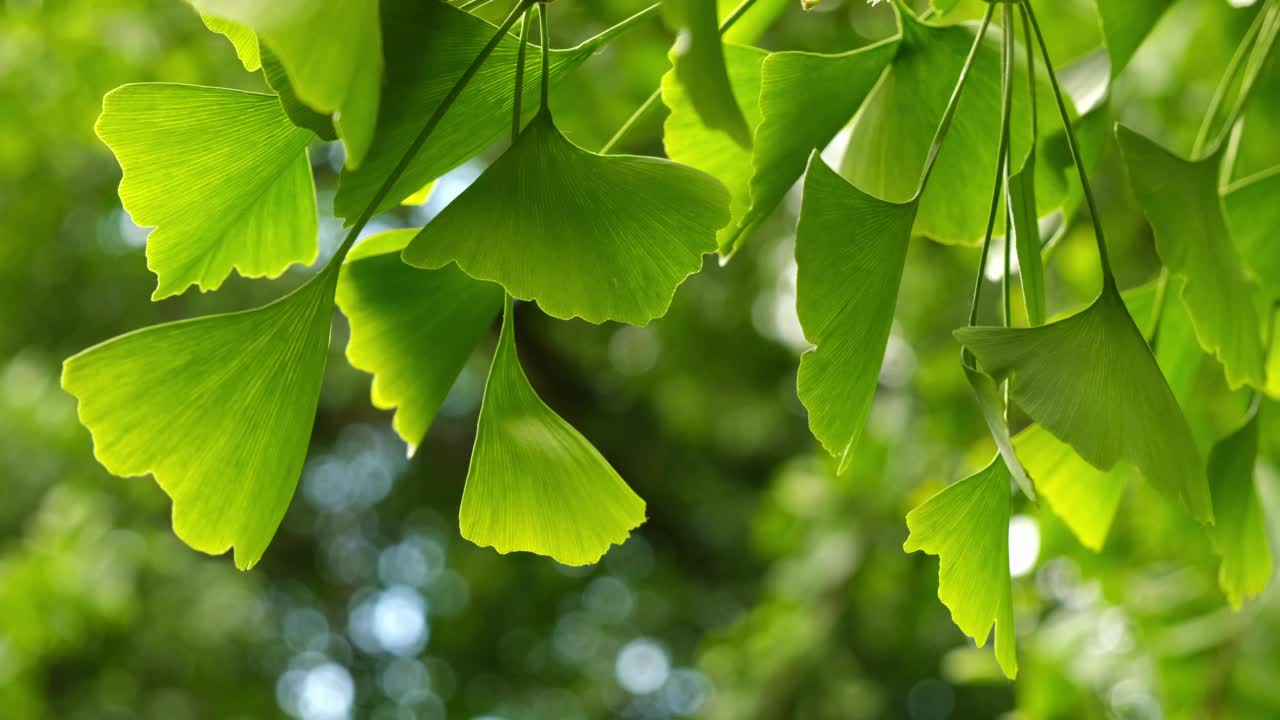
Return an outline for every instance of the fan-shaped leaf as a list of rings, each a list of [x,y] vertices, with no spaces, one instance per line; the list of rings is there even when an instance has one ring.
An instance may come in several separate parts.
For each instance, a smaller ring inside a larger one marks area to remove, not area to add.
[[[1132,466],[1119,464],[1108,471],[1099,470],[1084,460],[1069,446],[1038,425],[1032,425],[1020,432],[1013,440],[1019,458],[1030,475],[1035,481],[1036,487],[1054,513],[1063,520],[1083,545],[1095,551],[1102,549],[1132,472]]]
[[[1223,198],[1227,222],[1231,237],[1244,262],[1271,298],[1280,298],[1280,211],[1280,166],[1234,184]]]
[[[1259,413],[1255,409],[1242,427],[1217,443],[1209,454],[1209,475],[1211,479],[1213,501],[1218,521],[1209,533],[1216,550],[1222,557],[1218,580],[1221,588],[1233,606],[1238,609],[1245,600],[1260,594],[1266,588],[1272,572],[1273,560],[1263,510],[1254,481],[1254,469],[1258,448]]]
[[[751,146],[751,131],[735,98],[727,73],[721,39],[717,9],[715,0],[672,0],[664,5],[664,11],[672,24],[680,30],[680,35],[671,53],[671,58],[675,77],[684,87],[696,111],[708,127],[724,132],[735,142],[744,147]]]
[[[595,155],[572,144],[556,128],[549,112],[544,110],[531,122],[508,151],[418,234],[404,251],[405,261],[417,267],[440,268],[454,261],[472,277],[501,283],[513,297],[537,301],[546,313],[564,319],[578,316],[595,323],[613,319],[640,325],[665,313],[680,282],[701,268],[704,253],[715,251],[715,232],[728,221],[728,194],[711,176],[670,161],[651,157]]]
[[[125,84],[107,94],[95,131],[116,155],[124,173],[119,192],[124,207],[139,225],[157,227],[148,238],[147,264],[158,278],[153,300],[178,294],[194,283],[203,290],[216,289],[234,268],[247,277],[276,276],[294,262],[310,263],[317,254],[317,225],[314,188],[306,148],[312,134],[292,125],[274,96],[223,89],[173,84]]]
[[[1143,337],[1128,314],[1119,294],[1109,282],[1091,306],[1072,317],[1036,328],[973,327],[956,330],[956,338],[973,352],[985,371],[997,379],[1009,378],[1011,400],[1044,428],[1074,448],[1086,461],[1106,471],[1123,459],[1138,467],[1148,481],[1171,497],[1180,499],[1201,523],[1213,522],[1212,504],[1202,463],[1190,430]]]
[[[346,353],[352,366],[373,374],[372,401],[380,409],[397,409],[392,426],[412,449],[422,439],[455,380],[477,343],[484,336],[502,304],[502,291],[497,285],[476,281],[451,265],[437,270],[419,270],[403,264],[399,253],[415,233],[414,229],[388,231],[361,242],[346,259],[337,288],[337,303],[350,322],[350,338]]]
[[[863,104],[853,124],[841,171],[853,184],[876,197],[903,202],[915,196],[931,142],[973,42],[974,29],[964,26],[936,27],[924,24],[907,12],[901,12],[902,37],[897,54],[887,73]],[[979,48],[953,122],[928,185],[921,197],[915,232],[945,243],[978,244],[985,232],[991,180],[995,173],[999,133],[991,121],[1000,114],[1000,53],[998,40],[989,34]],[[1030,118],[1024,112],[1011,123],[1012,163],[1018,167],[1031,144]]]
[[[796,234],[797,312],[807,340],[817,346],[802,356],[798,373],[798,395],[809,413],[810,429],[828,451],[840,460],[839,472],[846,470],[871,405],[892,323],[917,203],[896,204],[876,199],[855,188],[829,168],[814,151],[806,176],[802,208]]]
[[[1263,351],[1259,318],[1253,303],[1253,290],[1244,273],[1225,220],[1218,189],[1219,154],[1195,162],[1185,161],[1144,137],[1120,125],[1117,132],[1136,196],[1154,230],[1157,250],[1168,269],[1183,281],[1181,293],[1202,347],[1221,361],[1232,388],[1247,384],[1259,388],[1263,383]]]
[[[950,609],[953,622],[982,647],[995,624],[995,656],[1006,676],[1012,679],[1017,675],[1016,640],[1013,621],[1011,578],[1009,564],[1010,476],[998,454],[986,468],[950,486],[907,515],[910,534],[904,546],[906,553],[921,550],[939,557],[939,599]]]
[[[972,359],[966,355],[962,359],[962,367],[969,383],[974,392],[982,417],[1011,477],[1028,499],[1035,501],[1037,496],[1034,485],[1016,451],[1007,420],[1007,408],[1001,389],[993,379],[972,365]]]
[[[531,386],[520,365],[515,344],[511,304],[507,304],[500,340],[490,369],[460,512],[461,535],[480,546],[491,546],[499,552],[525,551],[547,555],[568,566],[596,563],[612,544],[621,544],[645,519],[645,504],[588,441],[543,403]]]
[[[378,139],[359,168],[348,168],[342,173],[334,203],[335,213],[350,224],[361,213],[408,150],[426,118],[430,117],[497,29],[486,21],[438,0],[383,3],[383,35],[387,66],[377,125]],[[386,211],[427,184],[471,158],[510,132],[518,41],[509,35],[502,41],[464,89],[435,130],[431,141],[416,155],[377,210]],[[626,20],[573,48],[551,51],[550,80],[553,88],[630,23]],[[538,97],[539,73],[525,75],[524,97]],[[526,103],[528,117],[537,111],[537,103]]]
[[[173,501],[173,530],[188,546],[215,555],[234,547],[236,566],[246,570],[260,559],[285,514],[302,469],[316,411],[327,352],[336,272],[326,270],[296,291],[267,306],[243,312],[204,317],[146,328],[112,339],[65,361],[62,386],[79,400],[79,418],[93,435],[96,457],[108,471],[121,477],[151,474]]]
[[[378,0],[328,0],[324,2],[260,2],[253,0],[191,0],[201,12],[237,22],[255,31],[260,39],[279,59],[287,73],[296,96],[308,106],[333,118],[334,127],[346,146],[348,167],[358,167],[371,146],[377,116],[383,61]]]
[[[272,90],[276,93],[285,112],[296,126],[308,129],[324,140],[333,141],[338,139],[331,116],[318,112],[301,101],[296,95],[283,65],[269,48],[263,48],[261,54],[261,65],[264,78]]]

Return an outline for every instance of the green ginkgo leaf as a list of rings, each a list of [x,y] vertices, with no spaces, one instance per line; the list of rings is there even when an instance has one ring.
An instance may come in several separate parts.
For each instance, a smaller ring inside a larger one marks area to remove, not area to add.
[[[1013,222],[1015,246],[1018,260],[1018,273],[1029,324],[1036,327],[1045,323],[1047,309],[1041,237],[1036,202],[1036,155],[1034,147],[1028,154],[1023,166],[1015,173],[1009,176],[1008,200]]]
[[[1109,52],[1112,78],[1118,75],[1127,65],[1166,10],[1173,5],[1173,0],[1095,0],[1097,7],[1105,44]]]
[[[724,132],[740,146],[749,147],[752,141],[751,131],[734,95],[727,73],[715,0],[671,0],[663,6],[669,22],[681,32],[671,53],[674,76],[683,86],[696,111],[708,127]]]
[[[312,133],[292,125],[274,96],[225,89],[173,84],[136,84],[119,87],[107,94],[95,130],[115,154],[124,172],[118,195],[137,225],[156,227],[147,240],[147,263],[158,278],[153,300],[178,294],[194,283],[202,290],[217,289],[234,268],[247,277],[277,276],[294,262],[311,263],[318,252],[315,192],[306,148]]]
[[[335,214],[350,223],[359,216],[406,153],[427,117],[431,116],[497,28],[478,17],[437,0],[383,3],[383,37],[387,66],[377,125],[377,140],[359,168],[348,168],[342,173],[334,203]],[[475,75],[434,130],[431,141],[419,151],[375,211],[386,211],[427,184],[481,152],[510,132],[518,41],[507,35]],[[633,25],[628,19],[573,48],[551,50],[550,79],[553,88],[614,37]],[[539,73],[525,73],[523,97],[538,97]],[[525,103],[527,117],[536,113],[537,103]],[[538,51],[536,46],[529,47],[530,54]]]
[[[663,80],[663,99],[670,111],[663,131],[668,157],[711,173],[731,191],[733,220],[718,236],[722,253],[734,251],[765,220],[804,171],[811,150],[823,148],[857,111],[894,55],[898,41],[892,39],[855,51],[829,55],[800,52],[767,53],[758,49],[729,45],[724,48],[733,89],[755,134],[755,147],[749,151],[724,139],[701,120],[688,95],[670,72]]]
[[[285,112],[296,126],[310,130],[324,140],[333,141],[338,139],[331,116],[319,112],[302,102],[295,93],[284,66],[269,48],[263,48],[261,52],[261,66],[264,78],[276,94]]]
[[[248,72],[255,72],[261,67],[260,48],[257,36],[252,29],[237,22],[201,13],[201,18],[206,27],[211,31],[225,36],[232,44],[235,50],[237,57]]]
[[[1214,506],[1218,521],[1209,533],[1215,548],[1222,558],[1218,577],[1219,585],[1233,606],[1238,609],[1245,600],[1261,594],[1269,582],[1273,566],[1273,559],[1263,510],[1254,481],[1254,468],[1258,451],[1259,413],[1255,407],[1243,426],[1217,443],[1210,452],[1208,465]]]
[[[396,410],[392,426],[412,449],[425,434],[457,376],[501,308],[503,293],[497,285],[476,281],[451,265],[437,270],[419,270],[403,264],[399,253],[416,232],[411,229],[389,231],[367,239],[353,249],[342,269],[336,295],[338,305],[351,324],[346,354],[352,366],[373,374],[372,401],[377,408]]]
[[[1136,196],[1154,231],[1156,248],[1167,269],[1183,283],[1181,293],[1202,347],[1221,361],[1232,388],[1246,384],[1259,388],[1263,383],[1263,350],[1259,318],[1254,305],[1254,291],[1246,277],[1227,226],[1217,184],[1221,159],[1218,153],[1194,162],[1181,159],[1143,136],[1120,125],[1117,132]]]
[[[752,149],[738,144],[726,135],[707,125],[695,109],[691,98],[682,83],[678,82],[673,72],[668,72],[661,80],[662,99],[669,112],[664,124],[663,138],[666,155],[673,160],[705,172],[719,180],[730,192],[732,221],[718,233],[717,242],[720,249],[727,251],[733,242],[737,228],[751,206],[750,181],[753,172]],[[724,50],[727,70],[736,99],[750,127],[754,130],[760,123],[759,98],[763,64],[768,53],[757,48],[726,44]]]
[[[972,365],[972,358],[966,353],[962,358],[962,368],[973,391],[981,414],[1006,468],[1015,482],[1029,500],[1035,501],[1037,497],[1034,483],[1021,461],[1017,453],[1007,419],[1008,410],[1002,390],[995,381]]]
[[[645,519],[645,505],[594,447],[541,400],[531,386],[520,365],[515,344],[512,309],[508,299],[499,343],[488,377],[460,511],[461,535],[479,546],[490,546],[501,553],[524,551],[547,555],[566,565],[585,565],[597,562],[612,544],[621,544]]]
[[[79,420],[92,433],[96,458],[112,474],[123,477],[151,474],[173,501],[173,530],[188,546],[215,555],[234,547],[236,567],[247,570],[260,559],[285,514],[301,473],[314,421],[328,348],[336,272],[326,270],[296,291],[267,306],[243,312],[209,316],[141,329],[105,342],[65,361],[61,385],[79,400]]]
[[[760,116],[750,178],[750,206],[735,230],[735,248],[761,223],[765,220],[804,171],[809,152],[823,149],[855,114],[870,93],[897,51],[898,39],[892,38],[867,47],[844,53],[830,55],[801,52],[781,52],[768,55],[762,66],[759,96]]]
[[[503,155],[413,239],[402,256],[415,267],[440,268],[454,261],[471,277],[500,283],[513,297],[536,301],[545,312],[560,319],[580,317],[594,323],[615,320],[641,325],[665,313],[679,284],[702,267],[703,255],[715,250],[716,231],[728,221],[729,196],[721,185],[703,172],[663,159],[634,156],[601,156],[576,147],[560,133],[545,107]]]
[[[1222,196],[1230,235],[1246,266],[1271,298],[1280,298],[1280,242],[1280,196],[1280,166],[1237,182]]]
[[[378,0],[328,0],[324,2],[260,2],[256,0],[190,0],[201,12],[237,22],[253,30],[261,41],[277,56],[287,73],[297,98],[315,110],[333,117],[334,128],[346,147],[348,167],[358,167],[371,146],[377,117],[383,67],[383,60]]]
[[[921,550],[939,557],[939,599],[950,609],[953,622],[980,647],[984,645],[994,624],[995,655],[1005,675],[1011,679],[1017,677],[1017,663],[1009,560],[1010,476],[998,454],[986,468],[948,487],[908,514],[906,519],[910,534],[904,546],[906,553]]]
[[[974,30],[966,26],[933,27],[922,22],[904,10],[899,13],[903,33],[895,57],[883,79],[864,102],[851,127],[849,142],[841,167],[841,174],[862,190],[882,199],[904,202],[916,196],[930,144],[974,39]],[[921,200],[914,232],[941,242],[971,245],[980,243],[986,227],[991,179],[995,174],[999,132],[992,122],[1001,112],[999,39],[989,34],[979,48],[947,138]],[[1031,122],[1026,112],[1016,115],[1010,129],[1013,166],[1020,165],[1031,144]],[[1014,95],[1024,95],[1027,89],[1018,87]]]
[[[1111,282],[1107,282],[1098,298],[1082,312],[1059,321],[1035,328],[969,327],[955,331],[956,338],[974,353],[984,370],[998,380],[1009,379],[1011,401],[1098,469],[1109,470],[1122,460],[1134,464],[1151,484],[1173,498],[1181,500],[1196,519],[1205,524],[1213,523],[1212,504],[1203,465],[1190,429],[1146,342],[1126,310],[1123,301]]]
[[[1095,551],[1102,550],[1132,472],[1132,466],[1120,463],[1108,471],[1099,470],[1084,460],[1069,446],[1038,425],[1031,425],[1014,437],[1013,442],[1020,460],[1036,484],[1037,489],[1052,511],[1062,520],[1083,545]]]
[[[797,313],[806,339],[817,347],[802,355],[798,373],[798,395],[809,414],[810,429],[826,450],[840,460],[839,473],[847,468],[871,406],[890,332],[917,203],[900,204],[879,200],[855,188],[828,167],[814,151],[806,175],[802,207],[796,233]]]

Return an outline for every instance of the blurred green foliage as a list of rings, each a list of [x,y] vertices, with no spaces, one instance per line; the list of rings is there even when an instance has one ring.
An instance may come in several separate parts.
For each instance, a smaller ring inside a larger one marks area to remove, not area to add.
[[[1268,718],[1280,715],[1280,607],[1275,590],[1232,613],[1215,586],[1216,559],[1190,519],[1133,482],[1103,552],[1087,552],[1047,509],[1015,504],[1023,547],[1039,544],[1013,585],[1022,667],[1016,686],[1003,681],[989,652],[972,649],[937,600],[937,559],[902,553],[906,511],[990,458],[990,443],[961,371],[951,330],[963,324],[976,251],[913,242],[880,386],[860,449],[843,477],[812,439],[794,389],[797,359],[804,346],[794,314],[793,196],[728,267],[711,262],[681,289],[668,316],[646,328],[558,321],[521,309],[522,358],[537,392],[595,443],[648,503],[649,521],[594,568],[570,569],[531,555],[500,556],[459,539],[456,516],[491,341],[464,371],[422,447],[408,460],[386,414],[369,408],[368,377],[346,365],[339,323],[308,466],[282,529],[261,564],[249,574],[185,548],[171,533],[164,493],[147,479],[113,479],[93,462],[90,441],[57,383],[61,360],[76,350],[141,325],[262,303],[281,289],[233,277],[219,293],[151,302],[140,231],[118,207],[119,168],[91,131],[105,91],[125,82],[161,80],[261,90],[261,80],[242,71],[230,46],[182,3],[165,0],[4,0],[0,5],[0,613],[0,714],[8,718],[415,718],[978,718]],[[1252,15],[1221,0],[1179,0],[1115,83],[1105,126],[1118,119],[1174,147],[1189,147],[1218,76]],[[580,145],[598,148],[653,89],[667,66],[668,31],[656,20],[594,58],[552,98],[563,130]],[[771,49],[844,50],[892,33],[889,10],[854,0],[826,0],[807,14],[789,3],[758,44]],[[1108,132],[1094,172],[1122,288],[1141,284],[1157,270],[1150,236]],[[1075,223],[1046,268],[1051,311],[1083,307],[1099,283],[1088,224]],[[1280,162],[1280,67],[1272,60],[1247,119],[1238,177]],[[555,3],[558,32],[580,40],[644,5],[640,0]],[[338,227],[329,210],[340,157],[318,144],[311,149],[321,196],[321,255],[334,249]],[[429,204],[384,218],[380,228],[420,225],[479,170],[472,162],[441,182]],[[1074,58],[1098,40],[1063,11],[1060,28],[1046,25],[1053,53]],[[627,143],[627,151],[661,153],[661,117],[650,117]],[[1259,478],[1265,507],[1280,518],[1275,469],[1264,460]],[[1263,425],[1264,455],[1280,458],[1280,431]],[[1072,0],[1059,6],[1087,19],[1091,1]]]

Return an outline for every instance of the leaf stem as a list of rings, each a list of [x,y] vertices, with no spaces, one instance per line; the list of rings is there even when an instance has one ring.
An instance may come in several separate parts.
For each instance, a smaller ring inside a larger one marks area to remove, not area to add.
[[[1010,138],[1009,130],[1012,104],[1012,65],[1011,30],[1009,23],[1011,16],[1010,9],[1007,3],[1003,9],[1001,68],[1002,68],[1000,130],[994,186],[988,219],[975,280],[968,324],[972,326],[977,324],[980,299],[995,223],[1000,209],[1008,161]],[[994,8],[993,4],[988,11],[988,20]],[[1006,304],[1008,303],[1006,278]],[[1006,237],[1006,249],[1009,242]]]
[[[940,122],[936,130],[919,183],[915,198],[916,200],[923,194],[929,178],[934,168],[944,140],[952,122],[963,90],[980,46],[994,14],[995,4],[989,4],[981,23]]]
[[[627,137],[630,133],[661,101],[662,88],[660,84],[641,104],[606,143],[598,153],[604,155],[610,154],[619,143]],[[743,0],[721,23],[719,29],[722,36],[737,23],[754,4],[757,0]]]
[[[359,216],[331,261],[332,266],[341,265],[343,259],[378,208],[438,126],[450,108],[486,60],[501,42],[518,19],[525,13],[535,0],[520,0],[462,74],[425,123],[422,129]]]
[[[1036,18],[1035,13],[1028,0],[1019,0],[1027,14],[1027,18],[1038,42],[1065,132],[1070,152],[1078,174],[1094,228],[1096,241],[1103,278],[1103,289],[1118,292],[1107,249],[1096,199],[1088,180],[1083,160],[1071,121],[1044,37]]]
[[[531,14],[526,12],[523,17],[516,67],[515,84],[513,100],[513,116],[512,141],[513,143],[519,135],[521,130],[522,110],[522,100],[527,49],[531,26]]]

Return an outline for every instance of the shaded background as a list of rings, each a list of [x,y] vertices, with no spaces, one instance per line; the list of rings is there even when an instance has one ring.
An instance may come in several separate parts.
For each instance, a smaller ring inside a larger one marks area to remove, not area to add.
[[[841,479],[810,436],[793,384],[804,342],[795,319],[791,238],[799,197],[792,196],[731,265],[711,261],[682,287],[668,316],[646,328],[555,321],[521,305],[521,355],[532,381],[547,402],[590,438],[648,502],[649,522],[597,566],[574,570],[528,554],[501,556],[459,538],[457,512],[491,340],[478,351],[413,459],[368,400],[369,378],[344,362],[345,324],[339,315],[309,460],[290,511],[261,564],[248,573],[184,547],[168,528],[168,501],[152,480],[112,478],[93,462],[91,444],[58,380],[62,358],[117,334],[149,324],[260,304],[299,284],[312,271],[296,268],[276,283],[231,278],[220,292],[151,303],[144,240],[115,197],[120,170],[91,130],[105,92],[121,83],[164,80],[263,90],[261,78],[242,72],[230,46],[175,0],[0,0],[0,714],[7,718],[376,718],[380,720],[638,718],[1266,718],[1280,716],[1280,609],[1274,591],[1233,614],[1215,588],[1216,560],[1191,520],[1135,483],[1103,553],[1089,553],[1043,508],[1018,506],[1011,532],[1022,675],[1015,685],[1002,680],[992,658],[961,635],[936,597],[937,558],[902,553],[906,511],[987,460],[992,447],[963,378],[951,329],[963,325],[977,251],[913,243],[875,405],[855,463]],[[1227,59],[1254,13],[1221,0],[1181,0],[1114,87],[1112,116],[1185,151]],[[654,87],[665,68],[669,33],[655,19],[593,59],[553,97],[560,126],[584,147],[599,147]],[[759,44],[770,49],[848,50],[892,32],[891,10],[855,0],[826,0],[812,13],[789,1]],[[1157,271],[1148,233],[1111,140],[1098,161],[1096,180],[1122,285],[1139,285]],[[1086,303],[1099,284],[1091,236],[1079,217],[1049,265],[1051,307],[1065,311]],[[1280,83],[1273,58],[1250,114],[1240,176],[1279,163]],[[551,6],[558,45],[584,38],[645,5],[637,0],[566,1]],[[1098,44],[1091,0],[1054,2],[1084,22],[1046,27],[1056,58],[1071,59]],[[320,193],[322,262],[338,243],[340,226],[328,213],[341,156],[319,142],[310,149]],[[428,205],[380,219],[371,230],[424,224],[497,150],[447,176]],[[660,117],[654,116],[625,144],[628,151],[661,154]],[[1260,482],[1265,506],[1280,510],[1274,471],[1265,461]],[[1263,440],[1272,458],[1280,437],[1268,426]]]

